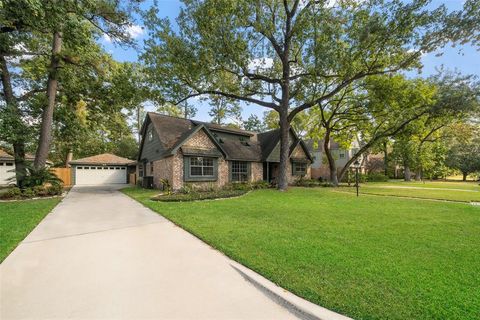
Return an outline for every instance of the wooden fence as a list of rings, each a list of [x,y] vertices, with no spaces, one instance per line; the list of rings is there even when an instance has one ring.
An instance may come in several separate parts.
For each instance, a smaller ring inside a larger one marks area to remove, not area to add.
[[[62,180],[65,186],[71,186],[72,182],[72,175],[71,168],[50,168],[52,169],[50,170],[56,174],[58,178]]]
[[[135,173],[130,173],[129,176],[129,184],[134,185],[136,185],[136,180],[137,182],[136,175]]]

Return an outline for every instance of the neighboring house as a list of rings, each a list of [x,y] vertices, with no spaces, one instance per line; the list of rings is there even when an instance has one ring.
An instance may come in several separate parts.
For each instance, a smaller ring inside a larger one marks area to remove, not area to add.
[[[137,174],[139,180],[143,180],[143,185],[152,185],[157,188],[163,188],[162,180],[167,180],[173,190],[178,190],[186,184],[193,184],[200,187],[207,187],[212,186],[221,187],[231,182],[263,181],[276,182],[279,168],[280,142],[279,129],[259,134],[251,132],[198,121],[162,115],[151,112],[146,117],[141,130],[142,137],[139,152]],[[288,164],[288,180],[291,184],[300,177],[310,177],[310,164],[313,160],[304,142],[291,129],[290,136],[290,160]]]
[[[72,169],[72,178],[73,184],[80,185],[93,185],[116,184],[124,184],[128,182],[128,173],[135,172],[136,161],[114,155],[114,154],[105,153],[98,155],[70,161],[69,163]]]
[[[330,175],[330,171],[324,149],[324,144],[323,140],[319,141],[318,144],[314,144],[313,140],[307,140],[306,143],[310,152],[312,155],[314,160],[311,166],[311,174],[313,179],[317,179],[320,178],[325,179],[329,179]],[[345,149],[341,148],[339,144],[331,140],[330,145],[330,149],[335,160],[338,172],[339,172],[359,149],[359,145],[357,141],[354,141],[350,149]],[[365,162],[364,157],[360,157],[360,171],[363,172],[365,171]]]
[[[0,148],[0,185],[5,185],[15,183],[13,179],[15,176],[15,165],[14,156],[11,155],[4,150]],[[27,153],[25,156],[25,160],[28,162],[33,162],[35,158],[33,155]],[[52,165],[52,161],[47,161],[47,165]]]

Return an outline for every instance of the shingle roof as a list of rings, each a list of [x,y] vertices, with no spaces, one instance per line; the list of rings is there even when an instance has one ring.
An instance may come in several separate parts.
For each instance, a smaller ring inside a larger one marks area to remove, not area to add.
[[[153,112],[149,112],[147,117],[152,123],[165,150],[165,155],[170,154],[175,151],[200,127],[204,128],[217,145],[222,152],[225,153],[228,160],[261,161],[265,160],[278,143],[280,136],[280,132],[278,129],[259,134],[241,129],[227,127],[215,124],[163,115]],[[232,133],[240,136],[248,137],[257,137],[257,139],[245,140],[241,139],[241,137],[237,140],[233,139],[219,139],[212,136],[212,131]],[[142,129],[142,133],[144,134],[148,123],[147,121]]]
[[[6,152],[5,150],[1,149],[0,150],[0,160],[9,160],[13,161],[14,160],[14,156]],[[35,160],[35,156],[29,153],[26,153],[25,156],[25,160],[29,161],[33,161]],[[47,160],[48,165],[53,163],[49,160]]]
[[[271,153],[280,140],[280,130],[278,129],[274,129],[276,130],[273,130],[258,134],[257,136],[262,148],[262,161],[265,161]]]
[[[0,159],[5,160],[13,160],[14,158],[14,157],[7,153],[5,150],[1,149],[0,150]]]
[[[70,164],[82,164],[103,165],[125,165],[134,164],[136,161],[121,157],[108,153],[104,153],[106,154],[102,154],[84,158],[70,161]]]

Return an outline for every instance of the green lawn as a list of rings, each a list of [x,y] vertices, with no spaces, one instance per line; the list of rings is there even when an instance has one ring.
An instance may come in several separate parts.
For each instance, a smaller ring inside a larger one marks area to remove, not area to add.
[[[0,202],[0,262],[2,262],[16,247],[35,227],[61,200],[61,198],[52,198],[54,199],[34,200],[7,202]]]
[[[459,203],[443,203],[430,201],[368,196],[357,198],[352,194],[336,192],[328,188],[303,189],[295,188],[283,193],[273,190],[258,190],[236,199],[175,203],[154,202],[148,199],[156,192],[129,187],[124,192],[196,235],[234,259],[257,271],[281,286],[317,304],[357,319],[480,319],[480,207]]]
[[[480,202],[480,187],[478,183],[452,182],[412,182],[394,181],[396,182],[380,183],[368,183],[360,185],[360,193],[367,194],[385,195],[434,199],[443,200],[471,202],[470,201]],[[341,191],[346,191],[355,192],[354,188],[342,188]]]

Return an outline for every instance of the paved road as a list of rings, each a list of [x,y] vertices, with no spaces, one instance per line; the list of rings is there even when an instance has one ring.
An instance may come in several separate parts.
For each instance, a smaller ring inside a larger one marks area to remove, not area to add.
[[[193,319],[293,319],[293,315],[260,292],[231,267],[228,259],[191,235],[116,190],[118,186],[104,187],[74,187],[67,196],[34,230],[0,266],[0,316],[1,320],[12,319]]]

